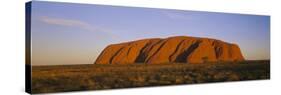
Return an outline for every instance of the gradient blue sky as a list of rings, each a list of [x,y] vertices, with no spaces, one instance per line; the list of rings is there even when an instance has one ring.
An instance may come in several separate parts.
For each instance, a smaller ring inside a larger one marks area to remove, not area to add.
[[[50,65],[73,64],[92,64],[101,52],[107,45],[121,42],[147,38],[164,38],[172,36],[188,36],[205,37],[217,39],[232,43],[235,43],[239,45],[243,54],[246,59],[250,60],[269,59],[270,57],[270,16],[253,15],[233,14],[206,12],[175,10],[159,9],[145,8],[123,7],[96,5],[65,3],[60,3],[37,1],[32,1],[32,26],[31,30],[32,34],[32,65]]]

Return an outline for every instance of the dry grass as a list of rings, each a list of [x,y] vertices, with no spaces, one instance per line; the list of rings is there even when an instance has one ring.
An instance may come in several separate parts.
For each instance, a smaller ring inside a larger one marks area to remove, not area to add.
[[[174,63],[157,65],[147,64],[120,65],[84,65],[62,66],[32,66],[32,93],[46,93],[68,91],[93,90],[105,89],[124,88],[132,87],[155,86],[165,85],[184,84],[204,83],[215,82],[236,81],[247,80],[270,79],[270,66],[269,61],[247,61],[243,62],[235,63],[205,64],[194,64]]]

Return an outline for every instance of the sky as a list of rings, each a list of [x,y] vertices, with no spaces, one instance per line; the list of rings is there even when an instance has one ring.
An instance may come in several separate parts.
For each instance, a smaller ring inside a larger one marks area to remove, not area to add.
[[[238,44],[246,60],[255,60],[270,59],[270,16],[256,15],[234,14],[224,13],[206,12],[198,11],[176,10],[148,8],[126,7],[102,5],[82,4],[34,1],[32,2],[31,27],[31,33],[32,65],[60,65],[83,64],[93,64],[98,56],[107,45],[135,40],[149,38],[165,38],[173,36],[187,36],[204,37],[217,39],[232,43]]]

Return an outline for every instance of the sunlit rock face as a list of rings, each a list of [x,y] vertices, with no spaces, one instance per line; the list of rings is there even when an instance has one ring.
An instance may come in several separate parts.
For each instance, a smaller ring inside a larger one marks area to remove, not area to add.
[[[188,63],[192,64],[201,63],[211,63],[221,61],[243,61],[244,59],[238,45],[214,39],[183,36],[177,36],[175,37],[171,37],[164,39],[157,38],[151,39],[146,39],[128,42],[110,45],[105,48],[96,60],[95,64],[132,64],[141,63],[152,64],[175,63]]]

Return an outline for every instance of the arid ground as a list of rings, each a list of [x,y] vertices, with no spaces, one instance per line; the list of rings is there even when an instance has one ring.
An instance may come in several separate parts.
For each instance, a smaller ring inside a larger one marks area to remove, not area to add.
[[[156,86],[164,85],[187,84],[203,83],[232,81],[251,80],[270,79],[270,60],[260,60],[258,61],[253,61],[235,62],[237,63],[229,62],[224,62],[215,64],[211,63],[193,64],[176,63],[162,64],[143,64],[111,65],[113,64],[101,65],[96,64],[88,65],[75,65],[53,66],[32,66],[32,93],[46,93],[66,91],[96,90],[105,89],[126,88],[133,87]]]

